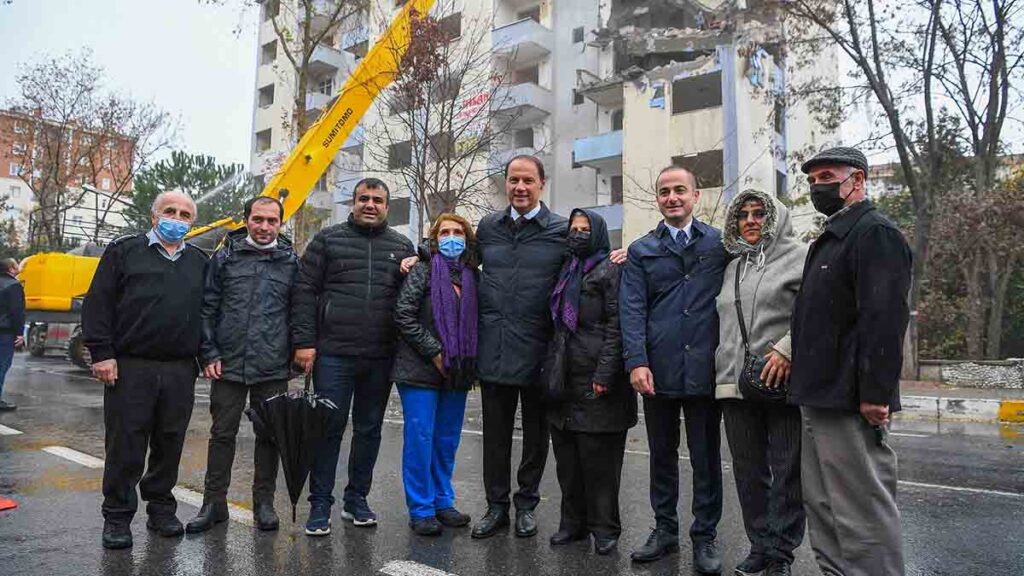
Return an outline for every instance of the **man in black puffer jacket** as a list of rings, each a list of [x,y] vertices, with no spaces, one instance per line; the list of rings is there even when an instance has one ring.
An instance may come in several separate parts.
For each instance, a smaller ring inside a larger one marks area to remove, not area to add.
[[[262,196],[247,201],[244,210],[246,227],[228,234],[224,245],[213,257],[207,270],[203,297],[200,360],[205,376],[213,380],[210,397],[212,422],[203,505],[198,514],[185,528],[190,533],[202,532],[228,519],[227,495],[235,449],[235,441],[247,394],[251,406],[286,391],[291,353],[289,326],[291,290],[299,262],[289,239],[279,235],[284,207],[274,198]],[[266,439],[257,435],[254,456],[253,489],[253,513],[256,526],[262,530],[276,530],[279,522],[273,507],[278,458],[276,448]]]
[[[389,378],[397,337],[393,321],[394,308],[403,279],[400,267],[401,260],[415,253],[410,240],[387,227],[389,191],[382,181],[368,177],[355,186],[352,212],[348,222],[326,228],[314,237],[302,258],[292,301],[292,330],[295,359],[308,373],[315,367],[315,390],[334,400],[343,415],[316,453],[310,479],[310,514],[306,527],[307,535],[320,536],[330,534],[330,515],[340,444],[351,405],[353,417],[353,440],[348,462],[349,482],[345,490],[342,517],[359,526],[375,526],[376,517],[366,501],[379,448],[381,427],[391,388]]]

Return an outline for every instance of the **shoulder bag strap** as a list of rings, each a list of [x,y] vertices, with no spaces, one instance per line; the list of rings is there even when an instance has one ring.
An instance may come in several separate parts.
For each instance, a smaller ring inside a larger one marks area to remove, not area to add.
[[[735,289],[734,287],[735,304],[740,328],[744,347],[746,352],[749,353],[749,343],[741,301],[740,286],[741,267],[743,263],[741,258],[737,260],[737,265],[735,277]]]

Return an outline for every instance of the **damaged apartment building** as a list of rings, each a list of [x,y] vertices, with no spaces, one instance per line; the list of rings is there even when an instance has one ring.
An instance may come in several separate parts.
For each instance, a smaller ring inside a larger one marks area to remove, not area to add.
[[[613,246],[624,245],[653,228],[659,217],[654,196],[654,177],[663,166],[674,163],[689,167],[699,178],[703,194],[697,215],[718,224],[725,199],[739,190],[753,186],[778,195],[792,194],[799,180],[786,165],[789,152],[835,140],[812,129],[809,113],[797,106],[786,107],[782,89],[794,74],[838,75],[835,54],[822,53],[812,71],[786,68],[784,34],[769,2],[753,0],[438,0],[433,11],[452,29],[452,38],[471,36],[475,26],[486,26],[495,77],[501,77],[503,98],[489,101],[490,114],[514,116],[515,124],[487,152],[493,208],[506,205],[501,168],[513,154],[536,154],[546,163],[548,179],[543,199],[554,211],[567,215],[574,207],[594,208],[607,219]],[[391,224],[411,238],[418,236],[409,193],[389,169],[407,161],[415,142],[394,144],[385,164],[368,152],[362,134],[384,119],[372,109],[340,152],[335,167],[314,196],[332,209],[334,222],[346,219],[353,185],[364,176],[377,175],[392,184]],[[269,21],[276,4],[297,0],[263,0],[254,104],[253,172],[270,172],[291,146],[280,130],[280,119],[293,95]],[[382,29],[371,23],[392,18],[405,2],[401,0],[371,0],[369,9],[316,49],[312,60],[318,75],[308,90],[307,110],[324,109]],[[467,108],[479,104],[479,98],[464,87],[457,100]],[[798,214],[795,223],[814,224],[811,216]]]
[[[697,217],[719,224],[726,201],[743,188],[757,188],[785,198],[799,193],[799,179],[787,161],[791,152],[834,140],[834,135],[813,129],[809,112],[800,106],[786,107],[786,79],[803,73],[838,75],[835,54],[822,54],[813,70],[787,69],[785,36],[772,3],[751,0],[714,3],[691,0],[607,0],[601,7],[604,26],[595,31],[589,45],[601,52],[599,71],[578,70],[578,91],[598,108],[599,133],[574,141],[573,165],[589,168],[613,178],[622,189],[622,237],[628,242],[652,229],[660,217],[653,200],[654,180],[660,168],[671,163],[687,167],[697,176],[702,193]],[[811,226],[810,214],[797,214],[797,225]]]

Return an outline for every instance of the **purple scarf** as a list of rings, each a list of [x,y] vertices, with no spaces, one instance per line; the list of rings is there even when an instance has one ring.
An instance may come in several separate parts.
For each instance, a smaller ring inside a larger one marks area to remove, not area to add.
[[[473,366],[477,353],[477,294],[473,269],[455,260],[450,260],[436,252],[431,259],[431,301],[434,324],[442,344],[443,365],[447,369]],[[461,298],[457,297],[451,278],[452,272],[459,272],[461,280]]]
[[[563,265],[559,278],[550,300],[550,307],[554,323],[556,328],[563,325],[575,334],[578,327],[578,320],[580,296],[582,285],[582,277],[589,272],[609,254],[605,251],[599,251],[582,261],[576,255],[572,256],[570,261]]]

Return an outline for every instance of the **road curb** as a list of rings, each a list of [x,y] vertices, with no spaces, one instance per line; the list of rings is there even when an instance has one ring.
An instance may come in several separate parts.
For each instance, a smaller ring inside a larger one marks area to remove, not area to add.
[[[1024,423],[1024,400],[969,398],[954,398],[910,395],[901,397],[902,414],[909,417],[959,421],[986,422]]]

